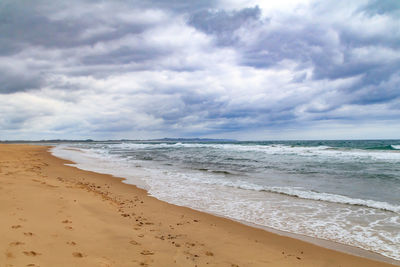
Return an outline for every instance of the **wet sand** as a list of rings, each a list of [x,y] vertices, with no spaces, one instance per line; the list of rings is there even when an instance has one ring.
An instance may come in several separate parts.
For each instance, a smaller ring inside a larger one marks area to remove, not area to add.
[[[231,266],[367,266],[395,266],[389,264],[328,249],[305,242],[190,209],[169,204],[148,196],[147,192],[134,186],[121,183],[122,179],[106,175],[81,170],[64,165],[69,162],[53,157],[45,146],[22,145],[2,145],[0,147],[0,219],[0,266]]]

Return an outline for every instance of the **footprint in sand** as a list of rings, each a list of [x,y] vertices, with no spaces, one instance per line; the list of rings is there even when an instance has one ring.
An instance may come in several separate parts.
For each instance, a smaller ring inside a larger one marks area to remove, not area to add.
[[[73,252],[72,255],[77,258],[81,258],[85,256],[81,253],[79,252]]]
[[[65,242],[69,245],[74,246],[77,244],[73,241],[69,242]]]
[[[144,250],[140,253],[143,255],[154,255],[154,252],[148,250]]]
[[[135,241],[136,240],[131,240],[129,243],[133,245],[139,245],[141,244]]]
[[[14,225],[10,227],[13,229],[17,229],[23,227],[20,225]]]
[[[69,230],[73,230],[73,227],[69,226],[66,226],[65,229]]]
[[[38,256],[42,254],[34,251],[23,251],[23,254],[27,256]]]
[[[24,232],[24,235],[27,236],[33,236],[34,234],[30,232]]]
[[[187,248],[193,247],[197,244],[194,243],[186,242],[185,244]]]
[[[205,254],[207,256],[214,256],[214,254],[212,252],[208,251],[206,251]]]
[[[10,252],[6,252],[5,254],[7,258],[14,258],[14,255]]]
[[[25,243],[17,241],[16,242],[12,242],[8,245],[13,246],[25,245]]]
[[[64,223],[72,223],[72,221],[70,221],[67,219],[61,222]]]
[[[161,240],[165,240],[165,237],[163,236],[153,236],[156,238]]]

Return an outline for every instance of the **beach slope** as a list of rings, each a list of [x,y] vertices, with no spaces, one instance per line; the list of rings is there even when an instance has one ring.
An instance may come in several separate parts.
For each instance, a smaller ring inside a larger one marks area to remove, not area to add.
[[[122,179],[96,173],[84,171],[64,165],[69,162],[53,157],[48,151],[49,147],[28,145],[9,145],[1,144],[0,149],[0,259],[0,266],[231,266],[364,266],[393,266],[388,264],[327,249],[295,239],[279,235],[204,213],[166,203],[148,196],[146,191],[139,189],[134,186],[121,183]]]

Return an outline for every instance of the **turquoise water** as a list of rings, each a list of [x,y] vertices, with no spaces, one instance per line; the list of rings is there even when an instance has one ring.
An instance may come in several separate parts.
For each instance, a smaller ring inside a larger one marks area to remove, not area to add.
[[[55,155],[70,159],[78,163],[79,167],[126,177],[128,182],[144,187],[154,196],[165,201],[280,230],[326,239],[367,249],[395,259],[400,259],[400,140],[373,140],[369,141],[291,141],[257,142],[188,142],[184,143],[170,142],[100,142],[60,145],[54,149]],[[78,151],[64,148],[77,147]]]

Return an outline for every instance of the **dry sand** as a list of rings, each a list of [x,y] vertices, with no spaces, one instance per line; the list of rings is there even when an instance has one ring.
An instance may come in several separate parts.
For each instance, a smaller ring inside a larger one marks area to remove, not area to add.
[[[120,179],[106,175],[83,171],[63,164],[68,162],[54,157],[48,151],[48,147],[25,145],[0,145],[0,257],[0,266],[186,266],[353,266],[392,266],[392,265],[342,253],[317,246],[295,239],[278,235],[215,216],[166,203],[148,196],[146,192],[133,186],[122,183]]]

